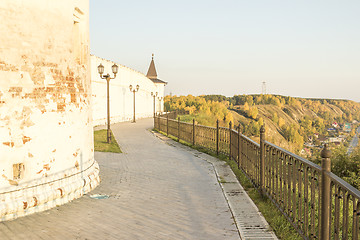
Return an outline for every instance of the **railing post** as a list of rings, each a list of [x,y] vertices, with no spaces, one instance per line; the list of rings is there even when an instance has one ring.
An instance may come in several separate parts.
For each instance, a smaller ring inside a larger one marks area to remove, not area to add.
[[[158,115],[158,121],[159,131],[161,131],[161,125],[160,112]]]
[[[193,119],[193,137],[192,135],[193,139],[192,138],[193,141],[193,146],[195,146],[195,119]]]
[[[180,141],[180,117],[178,117],[178,141]]]
[[[169,115],[167,111],[166,118],[166,131],[168,137],[169,134]]]
[[[330,200],[331,182],[330,178],[328,174],[331,170],[331,162],[330,158],[331,156],[331,152],[326,143],[321,153],[321,159],[322,157],[321,166],[321,172],[322,176],[321,181],[321,231],[320,240],[325,240],[330,239]]]
[[[153,114],[154,122],[154,128],[156,128],[156,119],[155,110]]]
[[[265,139],[265,127],[263,124],[260,129],[260,186],[261,192],[264,196],[265,194],[265,143],[264,145]]]
[[[158,128],[157,127],[157,117],[158,116],[154,115],[154,129]]]
[[[230,120],[229,125],[229,160],[233,159],[232,158],[232,150],[231,152],[232,144],[231,137],[232,127],[232,123]]]
[[[158,121],[159,130],[162,130],[160,129],[161,127],[161,123],[160,114],[157,115]]]
[[[238,169],[240,169],[240,161],[241,151],[240,146],[241,148],[240,140],[241,142],[240,133],[240,126],[241,126],[239,123],[238,128],[238,147],[237,145],[238,149],[237,153],[238,157]]]
[[[219,154],[219,120],[217,120],[216,125],[216,152],[218,156]]]

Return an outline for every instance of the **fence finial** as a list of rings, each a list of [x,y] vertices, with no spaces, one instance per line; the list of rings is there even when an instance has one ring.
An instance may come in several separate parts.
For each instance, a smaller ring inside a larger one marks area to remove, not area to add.
[[[321,152],[321,157],[324,158],[330,158],[331,156],[331,151],[329,147],[328,148],[328,144],[325,144],[325,145],[322,151]]]
[[[260,129],[260,133],[265,133],[265,124],[263,124]]]

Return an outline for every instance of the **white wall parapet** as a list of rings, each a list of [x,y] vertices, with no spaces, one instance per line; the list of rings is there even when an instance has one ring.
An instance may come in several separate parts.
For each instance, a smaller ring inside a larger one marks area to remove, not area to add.
[[[139,84],[139,90],[136,94],[135,108],[136,110],[136,119],[152,117],[154,110],[154,99],[151,95],[151,92],[158,92],[155,103],[156,112],[163,112],[164,83],[155,83],[140,72],[108,60],[92,55],[91,56],[91,69],[92,99],[93,121],[94,126],[106,124],[107,114],[107,109],[106,80],[100,78],[97,67],[100,63],[106,68],[104,74],[110,73],[112,76],[111,67],[113,64],[117,64],[119,69],[115,79],[110,80],[110,123],[129,121],[133,119],[133,93],[129,90],[129,85],[135,86]]]

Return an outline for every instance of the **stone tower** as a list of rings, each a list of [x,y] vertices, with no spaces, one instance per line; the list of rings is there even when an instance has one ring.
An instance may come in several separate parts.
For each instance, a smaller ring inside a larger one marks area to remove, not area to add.
[[[153,81],[159,90],[159,92],[164,92],[165,85],[168,83],[164,81],[159,79],[158,79],[154,61],[154,54],[152,54],[152,58],[146,77]],[[157,110],[158,108],[160,111],[164,111],[163,100],[163,98],[159,98]]]
[[[24,1],[2,0],[0,6],[0,123],[0,218],[4,221],[65,203],[81,196],[98,185],[99,179],[99,169],[94,157],[90,101],[91,93],[90,85],[89,52],[89,0],[70,0],[56,1],[40,0]]]

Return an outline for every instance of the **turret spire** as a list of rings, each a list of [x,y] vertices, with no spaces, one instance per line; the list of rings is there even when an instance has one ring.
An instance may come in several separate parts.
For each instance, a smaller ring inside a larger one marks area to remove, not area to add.
[[[146,76],[147,77],[151,79],[157,79],[157,74],[154,61],[154,54],[152,54],[152,59]]]
[[[168,83],[164,81],[157,78],[157,72],[155,67],[154,58],[154,54],[152,54],[152,59],[147,73],[146,77],[153,81],[154,83],[158,84],[162,84],[166,85]]]

